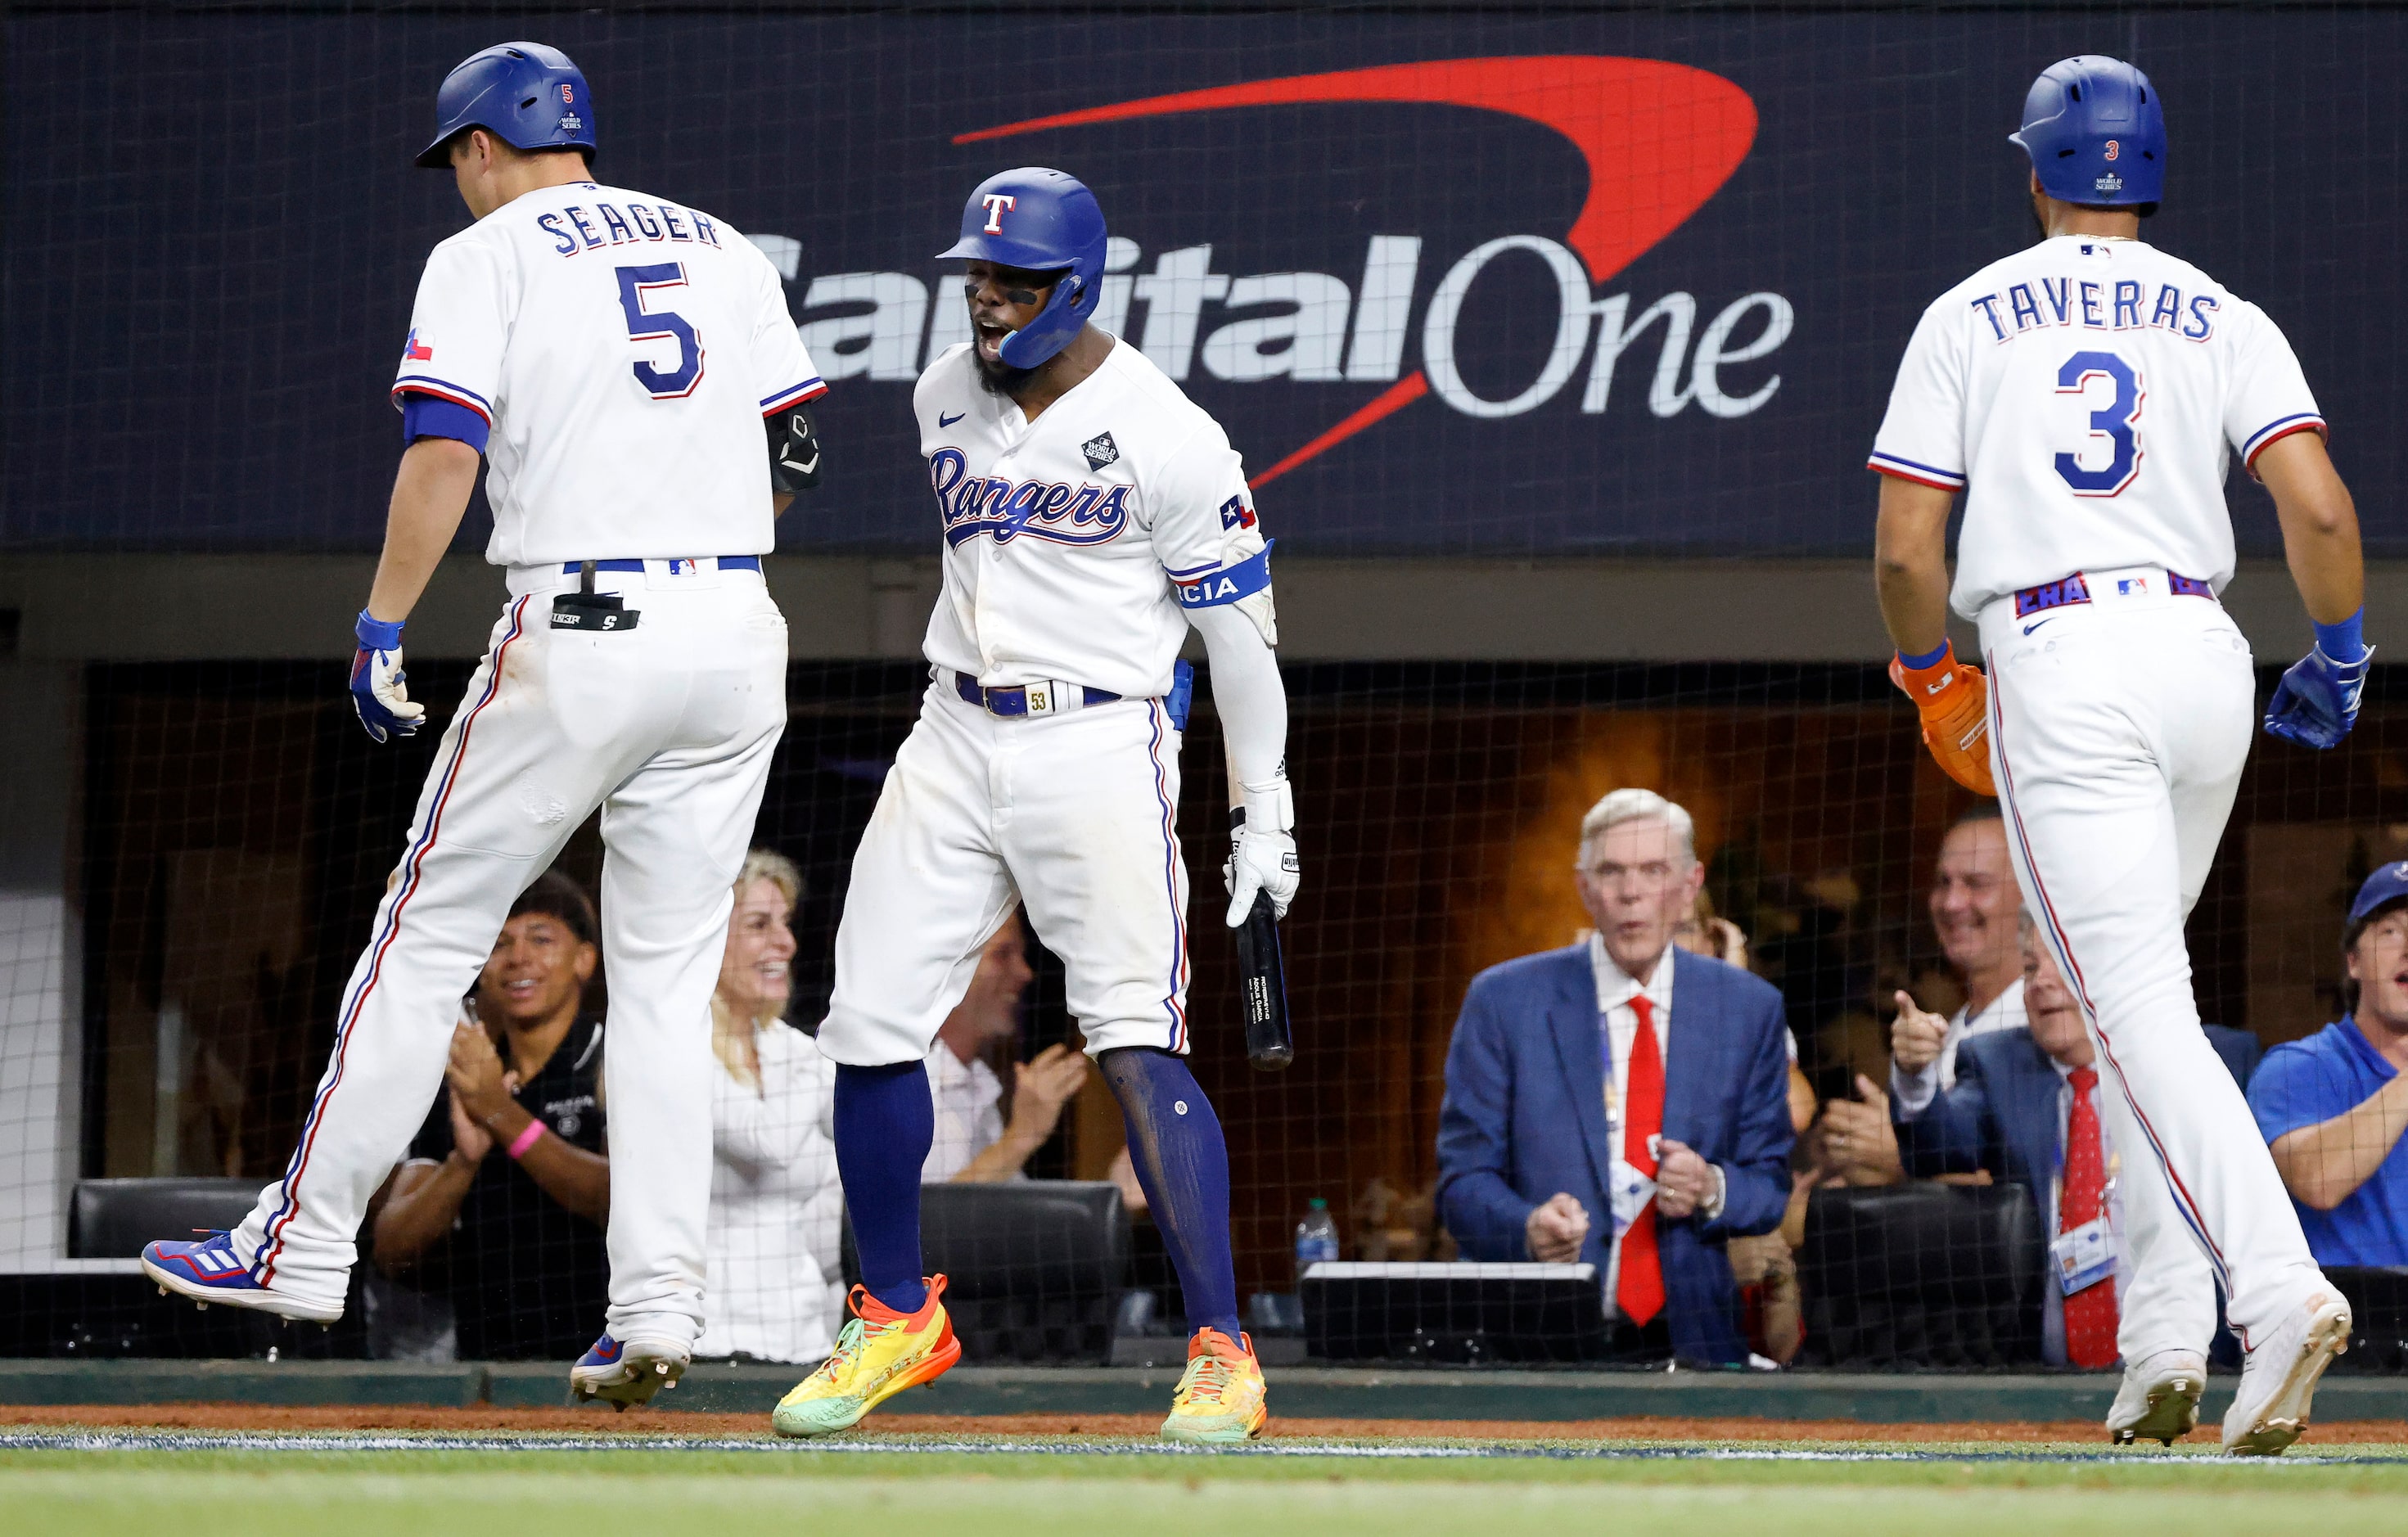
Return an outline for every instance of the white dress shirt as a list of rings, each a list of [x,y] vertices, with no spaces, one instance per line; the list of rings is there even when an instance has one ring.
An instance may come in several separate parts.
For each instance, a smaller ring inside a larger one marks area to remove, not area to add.
[[[1909,1118],[1921,1113],[1940,1093],[1955,1086],[1956,1055],[1964,1039],[2028,1026],[2021,976],[2017,977],[1979,1013],[1970,1013],[1970,1006],[1958,1010],[1948,1021],[1940,1056],[1936,1061],[1911,1074],[1901,1070],[1893,1059],[1890,1075],[1890,1092],[1894,1108]]]
[[[712,1062],[713,1172],[706,1234],[705,1320],[697,1356],[739,1354],[765,1360],[803,1363],[826,1357],[842,1317],[844,1291],[839,1257],[842,1200],[833,1138],[834,1068],[812,1039],[782,1024],[757,1032],[759,1085],[741,1085],[715,1058]]]
[[[1668,1061],[1675,967],[1671,946],[1658,957],[1650,978],[1642,983],[1627,974],[1606,951],[1600,935],[1590,934],[1589,951],[1605,1047],[1610,1056],[1604,1085],[1605,1113],[1612,1156],[1611,1176],[1613,1191],[1629,1191],[1634,1182],[1645,1180],[1624,1158],[1624,1086],[1628,1083],[1630,1059],[1638,1030],[1638,1014],[1630,1000],[1643,994],[1652,1005],[1652,1024],[1661,1068]],[[1612,1226],[1604,1286],[1607,1314],[1613,1315],[1623,1234],[1645,1200],[1625,1201],[1626,1210],[1602,1214]],[[1725,1177],[1719,1166],[1713,1166],[1715,1187],[1699,1212],[1710,1219],[1720,1214],[1725,1197]],[[1643,1186],[1652,1198],[1653,1185]]]
[[[944,1183],[953,1179],[982,1152],[1001,1139],[1004,1128],[1001,1102],[1003,1090],[999,1078],[982,1059],[964,1063],[941,1039],[932,1045],[925,1060],[934,1106],[935,1136],[921,1175],[924,1183]]]

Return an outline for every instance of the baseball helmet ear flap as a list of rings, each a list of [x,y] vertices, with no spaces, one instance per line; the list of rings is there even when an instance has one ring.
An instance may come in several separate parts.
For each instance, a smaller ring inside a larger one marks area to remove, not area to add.
[[[1008,367],[1033,368],[1055,355],[1079,335],[1099,304],[1107,248],[1106,225],[1094,194],[1073,176],[1045,167],[1021,167],[991,177],[974,191],[964,208],[958,239],[939,259],[982,260],[1002,266],[1058,274],[1052,295],[1038,316],[1004,340],[999,354]]]

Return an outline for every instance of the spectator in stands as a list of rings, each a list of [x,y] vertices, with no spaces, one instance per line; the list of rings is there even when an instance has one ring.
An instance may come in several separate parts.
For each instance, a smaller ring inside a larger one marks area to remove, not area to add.
[[[603,1233],[610,1198],[602,1082],[604,1023],[582,1006],[599,962],[594,906],[574,882],[555,871],[542,875],[514,902],[472,995],[471,1018],[455,1027],[444,1091],[381,1196],[373,1228],[373,1258],[391,1276],[441,1261],[462,1358],[574,1358],[587,1347],[609,1301],[609,1271]]]
[[[2042,1350],[2048,1363],[2102,1370],[2118,1361],[2118,1325],[2134,1275],[2128,1242],[2136,1220],[2174,1220],[2170,1202],[2143,1212],[2128,1200],[2139,1180],[2163,1181],[2145,1148],[2123,1144],[2132,1125],[2111,1083],[2102,1082],[2079,1008],[2028,913],[2018,920],[2028,1028],[1985,1031],[1963,1040],[1953,1085],[1914,1113],[1899,1107],[1899,1142],[1909,1171],[1920,1178],[1985,1171],[1997,1183],[2024,1185],[2030,1192],[2050,1243],[2042,1263]],[[2177,1263],[2136,1313],[2155,1339],[2133,1352],[2141,1359],[2161,1348],[2203,1354],[2215,1327],[2214,1289],[2204,1258],[2183,1233],[2170,1233]],[[2205,1025],[2216,1053],[2244,1089],[2260,1053],[2254,1035]],[[2105,1217],[2104,1247],[2084,1247],[2084,1229]],[[2077,1267],[2071,1293],[2058,1280],[2060,1252]]]
[[[1031,1061],[1016,1064],[1008,1120],[1000,1079],[984,1058],[1015,1039],[1021,1025],[1021,1002],[1035,974],[1027,960],[1025,932],[1016,912],[986,944],[967,993],[941,1027],[926,1060],[936,1116],[936,1134],[923,1171],[924,1183],[994,1183],[1024,1177],[1025,1165],[1055,1130],[1065,1108],[1086,1080],[1088,1069],[1084,1055],[1066,1044],[1050,1045]]]
[[[1894,1119],[1914,1118],[1955,1081],[1962,1042],[1986,1033],[2017,1028],[2026,1024],[2017,919],[2021,905],[1998,803],[1985,799],[1964,813],[1944,837],[1928,905],[1944,956],[1963,985],[1965,1001],[1948,1018],[1922,1010],[1905,990],[1896,992],[1889,1082],[1886,1093],[1859,1074],[1855,1103],[1835,1099],[1828,1109],[1829,1155],[1844,1168],[1851,1184],[1880,1184],[1901,1177],[1899,1155],[1891,1128]]]
[[[839,1259],[843,1203],[833,1143],[834,1070],[812,1039],[785,1022],[796,942],[790,922],[803,887],[796,866],[780,854],[755,848],[739,870],[719,981],[712,1001],[714,1171],[706,1238],[705,1324],[696,1355],[813,1364],[827,1357],[841,1318],[844,1292]]]
[[[2273,1047],[2247,1088],[2251,1107],[2298,1211],[2314,1257],[2325,1266],[2408,1266],[2408,861],[2382,866],[2364,883],[2353,902],[2344,934],[2346,1014],[2308,1038]]]
[[[1468,1259],[1593,1262],[1602,1277],[1619,1353],[1631,1357],[1738,1364],[1747,1355],[1727,1240],[1770,1230],[1781,1221],[1790,1185],[1784,1019],[1778,991],[1756,977],[1670,944],[1702,883],[1688,813],[1653,792],[1623,789],[1604,797],[1584,817],[1575,869],[1580,894],[1598,928],[1585,942],[1495,966],[1470,984],[1450,1048],[1438,1145],[1440,1214]]]

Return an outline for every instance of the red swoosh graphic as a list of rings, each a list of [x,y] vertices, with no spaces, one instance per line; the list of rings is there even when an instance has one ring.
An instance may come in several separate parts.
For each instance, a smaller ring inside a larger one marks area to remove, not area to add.
[[[966,144],[1039,131],[1242,107],[1359,102],[1443,105],[1492,110],[1539,122],[1559,133],[1581,151],[1589,171],[1589,192],[1565,242],[1580,256],[1593,282],[1604,282],[1675,229],[1716,193],[1750,151],[1758,122],[1753,101],[1736,84],[1708,72],[1662,61],[1605,56],[1554,55],[1432,61],[1264,80],[1168,94],[1019,122],[956,136],[953,143]],[[1418,370],[1256,478],[1259,486],[1419,398],[1428,388]]]

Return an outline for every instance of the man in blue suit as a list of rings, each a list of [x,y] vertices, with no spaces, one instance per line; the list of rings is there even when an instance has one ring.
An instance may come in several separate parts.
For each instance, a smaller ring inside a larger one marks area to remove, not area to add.
[[[1606,797],[1584,817],[1575,876],[1597,931],[1588,941],[1492,967],[1469,984],[1449,1053],[1439,1139],[1439,1214],[1469,1260],[1589,1262],[1599,1271],[1620,1355],[1737,1365],[1748,1357],[1725,1240],[1770,1231],[1781,1222],[1790,1192],[1787,1038],[1778,991],[1743,970],[1674,948],[1670,939],[1703,884],[1688,813],[1653,792],[1623,789]]]
[[[2125,1363],[2124,1386],[2106,1427],[2119,1443],[2143,1436],[2168,1441],[2192,1428],[2210,1341],[2218,1322],[2214,1278],[2205,1255],[2185,1231],[2124,1099],[2106,1082],[2078,1006],[2028,912],[2020,922],[2028,1027],[1969,1039],[1960,1047],[1956,1083],[1918,1114],[1899,1113],[1899,1139],[1907,1171],[1920,1178],[1985,1170],[2000,1184],[2023,1184],[2031,1193],[2048,1241],[2043,1261],[2043,1355],[2051,1364],[2097,1369]],[[2202,1027],[2226,1067],[2244,1090],[2263,1051],[2254,1035],[2211,1025]]]

